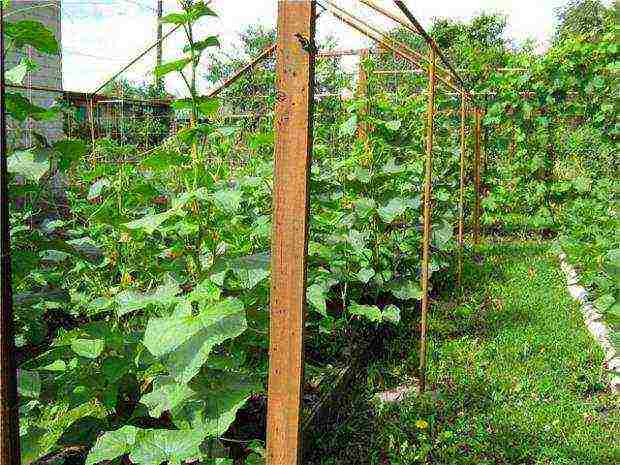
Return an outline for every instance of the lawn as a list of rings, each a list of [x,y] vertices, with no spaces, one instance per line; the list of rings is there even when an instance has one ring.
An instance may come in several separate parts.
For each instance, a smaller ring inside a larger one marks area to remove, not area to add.
[[[483,247],[480,251],[483,263],[469,263],[465,268],[464,291],[445,289],[437,295],[430,322],[429,391],[425,396],[414,396],[400,404],[382,405],[375,400],[375,393],[410,381],[417,364],[416,337],[408,328],[416,328],[414,314],[388,345],[381,358],[369,366],[363,391],[339,417],[339,428],[331,425],[312,439],[311,463],[323,465],[366,464],[396,465],[423,464],[598,465],[618,463],[620,452],[615,440],[620,429],[620,419],[617,399],[608,393],[604,384],[603,354],[584,327],[578,308],[568,296],[560,269],[548,242],[505,242]]]

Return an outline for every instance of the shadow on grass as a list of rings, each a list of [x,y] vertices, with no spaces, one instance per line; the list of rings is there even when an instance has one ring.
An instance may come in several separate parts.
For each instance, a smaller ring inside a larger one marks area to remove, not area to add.
[[[378,405],[373,399],[374,393],[410,380],[418,361],[416,312],[408,312],[411,320],[403,322],[399,335],[369,365],[365,384],[337,416],[338,420],[324,426],[307,445],[310,450],[307,465],[393,465],[438,464],[455,465],[528,464],[613,464],[620,453],[614,442],[614,433],[620,425],[620,418],[611,398],[601,392],[600,378],[602,357],[583,328],[577,312],[573,312],[548,244],[537,242],[515,243],[505,242],[483,246],[476,252],[484,258],[478,263],[467,261],[464,269],[463,292],[448,285],[439,287],[430,320],[429,373],[430,392],[395,405]]]

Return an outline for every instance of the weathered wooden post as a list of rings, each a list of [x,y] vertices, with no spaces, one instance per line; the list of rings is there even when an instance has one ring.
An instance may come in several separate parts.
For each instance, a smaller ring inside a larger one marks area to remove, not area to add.
[[[458,254],[458,283],[460,287],[462,284],[463,262],[464,234],[464,209],[465,187],[466,163],[466,120],[467,116],[466,99],[465,91],[462,91],[461,96],[461,119],[460,140],[461,144],[460,165],[460,183],[459,206],[458,244],[459,251]]]
[[[475,112],[475,161],[474,165],[475,187],[475,193],[474,224],[474,245],[480,245],[480,233],[481,235],[480,227],[481,205],[481,121],[482,115],[481,111],[478,107]]]
[[[301,458],[300,422],[303,384],[304,348],[303,340],[306,299],[306,282],[309,200],[309,177],[312,147],[312,118],[314,95],[314,70],[316,2],[308,0],[280,0],[278,6],[277,89],[277,120],[274,177],[270,341],[270,366],[268,390],[267,447],[267,465],[299,465]]]
[[[5,83],[4,76],[5,72],[4,53],[0,53],[0,229],[1,233],[0,242],[0,287],[0,438],[0,465],[18,465],[20,461],[19,432],[19,418],[17,390],[17,379],[13,328],[11,264],[9,207],[6,138],[5,89]],[[4,35],[2,21],[0,21],[0,52],[4,51]],[[0,18],[3,18],[3,7],[0,1]]]
[[[429,279],[430,246],[432,230],[431,231],[432,199],[432,176],[434,133],[435,96],[436,88],[436,55],[435,51],[431,46],[430,55],[427,120],[427,133],[426,164],[424,190],[424,213],[423,246],[422,273],[422,307],[421,322],[420,365],[420,391],[424,393],[426,385],[427,337],[427,321],[429,305]]]

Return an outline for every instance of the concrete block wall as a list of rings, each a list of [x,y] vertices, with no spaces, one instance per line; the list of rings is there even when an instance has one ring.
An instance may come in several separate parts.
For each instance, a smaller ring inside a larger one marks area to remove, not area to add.
[[[7,70],[19,63],[22,57],[29,57],[39,65],[39,69],[27,75],[24,80],[23,85],[28,87],[35,86],[62,90],[63,86],[62,73],[62,52],[55,56],[45,55],[40,53],[27,46],[22,52],[7,52],[5,65]],[[9,21],[32,20],[41,22],[54,33],[59,44],[62,44],[61,11],[61,0],[12,0],[10,8],[7,12],[12,14],[6,19]],[[9,143],[16,146],[29,146],[33,143],[32,131],[39,132],[50,140],[57,140],[63,137],[63,120],[61,116],[57,120],[46,122],[35,122],[29,121],[20,125],[15,121],[8,121]],[[46,108],[52,106],[56,100],[62,98],[62,94],[55,92],[28,90],[20,90],[8,87],[7,91],[23,93],[32,103]]]

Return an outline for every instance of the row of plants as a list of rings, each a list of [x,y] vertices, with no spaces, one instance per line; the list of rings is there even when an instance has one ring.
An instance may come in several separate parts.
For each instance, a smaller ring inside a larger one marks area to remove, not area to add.
[[[92,147],[78,140],[46,142],[10,153],[12,240],[19,375],[22,455],[25,464],[42,460],[149,464],[195,462],[224,465],[245,457],[248,463],[262,463],[268,351],[273,129],[268,109],[275,100],[273,64],[265,63],[255,75],[238,81],[221,100],[201,97],[197,87],[197,69],[218,44],[217,37],[197,35],[198,25],[216,14],[205,2],[182,0],[180,11],[165,17],[163,21],[181,25],[188,38],[183,57],[154,70],[157,77],[177,72],[187,84],[189,98],[175,102],[175,110],[187,112],[193,124],[145,155],[103,139]],[[611,37],[564,39],[542,57],[526,47],[514,50],[500,37],[506,22],[484,14],[467,24],[437,21],[432,32],[458,67],[468,68],[476,90],[497,93],[488,101],[484,217],[489,234],[510,231],[513,224],[560,234],[563,248],[587,268],[609,316],[617,311],[617,220],[611,215],[616,188],[613,178],[617,126],[608,93],[614,90],[617,50]],[[385,86],[378,76],[371,77],[368,97],[343,101],[329,96],[317,102],[312,172],[308,287],[306,411],[311,409],[318,381],[335,366],[351,363],[359,341],[375,331],[398,324],[404,312],[416,313],[419,287],[421,236],[420,210],[424,165],[425,78],[413,75]],[[459,170],[459,101],[442,95],[438,101],[434,179],[433,285],[453,285]],[[5,22],[10,47],[31,46],[44,53],[58,53],[53,35],[37,22]],[[19,94],[7,93],[7,111],[17,120],[55,118],[60,110],[37,108]],[[319,61],[318,74],[327,95],[355,85],[335,61]],[[238,101],[242,112],[255,111],[258,117],[234,123],[217,115],[220,109],[235,109]],[[272,34],[263,30],[246,37],[248,53],[265,48]],[[399,64],[382,54],[363,63],[367,71]],[[528,67],[529,73],[496,75],[489,69],[502,66]],[[213,59],[213,82],[228,73],[227,60]],[[398,31],[396,35],[422,51],[425,44]],[[21,65],[6,76],[18,83],[25,67]],[[468,182],[467,205],[474,196]]]
[[[206,3],[182,1],[180,11],[166,16],[163,21],[182,25],[188,39],[184,57],[156,68],[157,78],[177,72],[187,84],[190,98],[174,102],[175,109],[189,112],[193,124],[145,156],[135,152],[130,163],[104,163],[102,159],[126,158],[126,149],[109,140],[99,140],[93,148],[76,139],[14,150],[9,157],[11,187],[16,337],[19,371],[22,459],[25,464],[45,460],[150,464],[177,463],[233,464],[233,459],[245,458],[247,463],[262,463],[268,350],[273,131],[269,120],[255,125],[223,125],[216,115],[223,102],[200,96],[196,84],[196,71],[207,50],[219,45],[216,37],[198,38],[196,24],[216,15]],[[420,210],[423,169],[423,127],[412,122],[422,116],[426,101],[376,92],[369,98],[340,103],[332,98],[319,102],[311,183],[311,216],[308,282],[307,390],[335,366],[352,362],[358,340],[379,326],[399,324],[402,312],[414,312],[421,293],[419,286],[421,237]],[[432,270],[446,270],[455,249],[457,140],[448,136],[449,117],[438,121],[444,143],[438,158]],[[40,46],[41,34],[53,40],[40,24],[19,21],[12,26],[15,47],[32,46],[47,54],[57,50]],[[11,117],[38,118],[44,113],[18,94],[10,94],[7,107]],[[324,66],[332,89],[352,84],[345,74],[337,75],[334,63]],[[357,136],[361,123],[370,128],[368,139]]]

